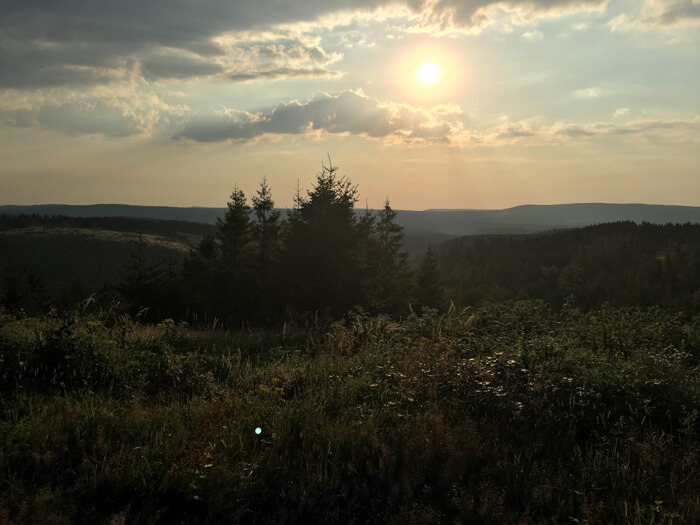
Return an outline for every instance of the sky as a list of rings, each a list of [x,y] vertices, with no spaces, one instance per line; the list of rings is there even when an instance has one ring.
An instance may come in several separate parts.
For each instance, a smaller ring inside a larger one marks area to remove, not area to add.
[[[253,196],[265,176],[278,207],[291,207],[295,190],[310,190],[320,168],[331,162],[358,187],[361,207],[379,208],[387,197],[395,209],[500,209],[523,204],[599,202],[700,205],[700,0],[309,0],[292,2],[281,0],[3,0],[0,21],[0,204],[80,204],[113,203],[173,206],[224,206],[234,186]],[[434,75],[418,75],[424,63]]]

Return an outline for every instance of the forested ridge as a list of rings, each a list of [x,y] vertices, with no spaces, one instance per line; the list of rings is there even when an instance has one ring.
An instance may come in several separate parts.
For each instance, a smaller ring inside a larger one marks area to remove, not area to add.
[[[451,298],[460,304],[476,304],[485,300],[498,301],[508,299],[538,298],[560,308],[569,296],[574,296],[578,304],[586,309],[601,307],[605,302],[617,306],[660,306],[692,314],[700,313],[700,224],[660,224],[619,222],[525,236],[471,236],[445,242],[440,247],[441,276]]]
[[[617,306],[661,306],[691,315],[700,311],[700,224],[638,224],[628,221],[526,235],[480,235],[454,239],[426,249],[419,268],[412,268],[403,245],[403,231],[387,199],[383,210],[357,210],[358,189],[332,165],[322,167],[311,190],[296,192],[293,208],[284,213],[274,207],[272,190],[264,179],[251,199],[239,188],[233,189],[226,212],[215,225],[119,217],[86,218],[27,215],[0,215],[0,230],[9,231],[30,227],[112,229],[145,235],[135,244],[130,257],[112,283],[90,284],[68,281],[59,295],[63,303],[78,299],[76,294],[98,292],[96,298],[106,303],[115,300],[130,314],[142,313],[152,321],[167,318],[192,322],[216,320],[234,326],[242,322],[264,324],[281,322],[306,314],[335,317],[358,305],[373,314],[407,315],[412,309],[460,307],[510,299],[541,299],[558,309],[570,298],[586,310],[608,303]],[[4,268],[2,300],[7,308],[45,309],[55,300],[42,290],[42,273],[15,266]],[[145,234],[187,243],[192,248],[183,261],[181,253],[169,254],[170,261],[154,261],[155,253]],[[117,249],[105,245],[104,250],[118,253]]]
[[[199,237],[212,233],[213,225],[188,221],[128,217],[76,217],[61,215],[18,214],[0,214],[0,232],[20,228],[38,227],[49,228],[82,228],[173,236],[177,238],[187,235]]]

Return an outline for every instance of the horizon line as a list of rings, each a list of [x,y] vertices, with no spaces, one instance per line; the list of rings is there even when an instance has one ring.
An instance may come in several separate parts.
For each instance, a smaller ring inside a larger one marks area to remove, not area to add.
[[[567,203],[537,204],[531,203],[520,204],[503,208],[437,208],[415,209],[391,208],[395,211],[424,212],[454,212],[477,211],[503,211],[517,208],[526,207],[585,206],[595,205],[610,206],[645,206],[691,208],[700,208],[700,205],[670,204],[666,204],[635,202],[628,203],[612,202],[569,202]],[[183,209],[199,209],[210,210],[225,209],[227,206],[185,206],[163,205],[132,204],[118,203],[106,203],[81,204],[50,203],[36,204],[0,204],[0,208],[10,208],[14,207],[19,208],[56,206],[79,207],[116,206],[139,208],[160,208]],[[367,208],[355,207],[359,210],[365,209],[374,210],[379,210],[383,208]],[[288,210],[292,207],[275,207],[275,209],[282,210]]]

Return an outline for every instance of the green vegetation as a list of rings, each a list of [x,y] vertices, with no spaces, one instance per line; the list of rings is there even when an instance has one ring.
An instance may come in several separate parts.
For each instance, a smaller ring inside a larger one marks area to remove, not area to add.
[[[73,217],[62,215],[48,215],[26,214],[10,215],[0,212],[0,231],[16,230],[20,228],[73,229],[83,229],[138,233],[160,236],[194,247],[201,237],[211,232],[213,228],[208,224],[178,220],[170,220],[127,217]]]
[[[226,213],[179,261],[157,262],[149,250],[167,241],[140,231],[113,284],[95,296],[76,280],[57,298],[46,295],[42,278],[19,261],[5,266],[0,291],[0,523],[110,524],[273,523],[517,523],[521,524],[578,523],[700,523],[700,226],[620,223],[534,236],[462,238],[428,250],[414,275],[403,250],[403,232],[388,202],[379,212],[356,213],[357,189],[331,165],[322,167],[311,190],[296,195],[295,205],[283,221],[264,178],[250,206],[241,189],[233,189]]]
[[[0,522],[7,523],[561,523],[696,523],[700,517],[700,318],[688,319],[653,309],[602,309],[588,314],[568,305],[558,314],[539,301],[498,304],[439,315],[434,310],[399,322],[355,312],[332,324],[259,331],[196,330],[167,320],[154,327],[88,305],[71,317],[0,316],[2,415],[0,422]]]
[[[142,251],[148,265],[160,264],[164,272],[172,265],[179,266],[189,250],[188,246],[174,239],[151,234],[82,228],[67,228],[55,226],[28,226],[0,232],[0,289],[26,286],[19,283],[26,280],[41,281],[40,291],[45,300],[38,302],[26,296],[16,304],[0,293],[0,303],[13,310],[22,307],[26,310],[46,311],[49,306],[64,306],[73,308],[78,300],[84,299],[93,294],[105,304],[109,304],[115,295],[112,286],[118,284],[123,267],[129,264],[133,253],[138,250],[139,237],[146,243]],[[74,297],[73,291],[81,289],[81,295]],[[65,301],[65,297],[72,297],[76,301]]]
[[[557,308],[561,307],[571,294],[575,294],[578,304],[585,309],[600,308],[605,302],[617,306],[658,306],[692,315],[700,314],[700,224],[661,224],[618,222],[576,229],[521,236],[471,236],[445,242],[440,246],[439,253],[442,280],[449,292],[449,296],[458,304],[477,304],[482,300],[497,301],[509,299],[540,299]]]

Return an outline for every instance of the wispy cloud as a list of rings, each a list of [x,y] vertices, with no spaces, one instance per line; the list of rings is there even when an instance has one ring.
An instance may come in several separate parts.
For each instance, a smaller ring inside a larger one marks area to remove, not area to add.
[[[523,38],[530,40],[541,40],[543,37],[543,33],[537,30],[533,30],[535,31],[531,31],[523,33]]]
[[[626,137],[656,142],[688,142],[695,143],[700,142],[700,115],[688,120],[639,120],[623,123],[599,122],[587,124],[567,123],[556,123],[550,126],[533,127],[529,122],[511,122],[502,124],[494,130],[483,133],[480,140],[482,144],[490,144],[517,143],[527,145],[537,145],[584,140],[588,141]]]
[[[687,26],[696,27],[700,25],[700,3],[696,0],[646,0],[638,14],[623,13],[612,19],[608,24],[613,31],[623,31],[657,29],[661,28]]]
[[[577,98],[599,98],[603,93],[603,89],[596,87],[592,87],[590,88],[580,89],[573,92],[573,96]]]
[[[508,16],[511,23],[517,25],[530,22],[539,18],[557,17],[579,12],[603,12],[610,0],[584,0],[580,1],[568,0],[508,0],[504,1],[496,0],[479,0],[472,2],[465,2],[461,0],[427,0],[421,4],[417,25],[418,30],[422,30],[436,34],[448,34],[453,32],[476,33],[485,27],[491,24],[500,16],[504,14]]]
[[[143,91],[133,86],[100,86],[80,92],[64,88],[56,88],[40,90],[28,94],[17,90],[8,90],[0,105],[0,122],[9,127],[37,127],[74,135],[95,134],[116,137],[122,137],[134,135],[150,136],[159,128],[164,129],[178,123],[189,111],[188,106],[167,104],[153,92]]]

